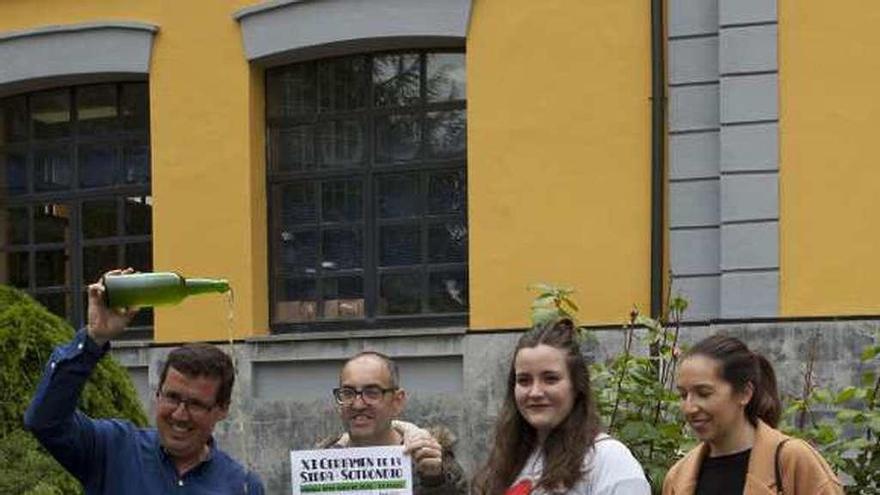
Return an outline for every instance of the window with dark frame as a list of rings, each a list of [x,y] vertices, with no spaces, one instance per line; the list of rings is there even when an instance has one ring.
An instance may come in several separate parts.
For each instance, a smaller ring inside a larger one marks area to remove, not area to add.
[[[0,283],[24,290],[54,313],[67,320],[76,328],[85,325],[87,304],[86,288],[105,271],[124,265],[146,272],[152,269],[152,199],[151,194],[148,85],[145,81],[72,86],[0,98]],[[152,335],[153,314],[146,308],[137,316],[127,337],[149,339]]]
[[[461,51],[437,50],[413,50],[353,55],[293,64],[267,70],[266,85],[270,238],[271,316],[274,331],[354,325],[434,324],[442,321],[463,322],[468,312],[468,242],[466,169],[465,54]]]

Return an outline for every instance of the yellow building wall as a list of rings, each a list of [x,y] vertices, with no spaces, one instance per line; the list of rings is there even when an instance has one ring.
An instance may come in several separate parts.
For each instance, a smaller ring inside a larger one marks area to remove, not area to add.
[[[877,87],[880,82],[880,30],[880,3],[862,0],[843,4],[818,0],[782,0],[779,4],[780,116],[780,304],[782,316],[862,315],[880,313],[878,286],[880,279],[880,232],[877,215],[880,210],[877,121],[880,110]]]
[[[155,38],[150,69],[152,185],[154,199],[153,220],[153,262],[155,270],[175,270],[185,275],[227,277],[234,289],[234,337],[267,333],[268,321],[266,262],[265,165],[263,154],[263,72],[251,69],[244,56],[239,25],[232,17],[233,12],[253,1],[190,0],[175,2],[144,0],[93,2],[72,2],[68,0],[3,0],[0,32],[85,22],[138,21],[160,26]],[[161,342],[171,342],[226,339],[229,332],[228,308],[224,298],[217,296],[196,297],[177,307],[156,309],[155,339]]]
[[[650,176],[650,2],[561,0],[538,2],[527,0],[475,0],[467,42],[468,98],[468,150],[470,325],[475,330],[526,327],[529,304],[534,294],[526,290],[531,283],[545,282],[574,287],[583,324],[621,323],[634,304],[648,312],[650,297]]]
[[[475,0],[467,45],[468,70],[471,326],[477,330],[526,326],[531,283],[546,282],[575,287],[584,323],[619,323],[634,304],[647,310],[650,294],[650,9],[642,1],[586,2],[575,0],[547,2]],[[231,13],[253,1],[216,2],[212,0],[84,2],[42,0],[38,10],[32,0],[5,0],[0,32],[82,22],[135,21],[157,24],[150,74],[154,268],[195,275],[228,277],[234,288],[235,337],[266,333],[268,327],[263,92],[263,71],[251,68],[243,55],[240,30]],[[157,309],[155,336],[161,342],[226,339],[229,314],[223,297],[195,298],[178,307]]]

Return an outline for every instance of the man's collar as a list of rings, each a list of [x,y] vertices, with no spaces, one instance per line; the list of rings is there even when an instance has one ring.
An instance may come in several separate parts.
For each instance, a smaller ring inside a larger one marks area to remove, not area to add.
[[[212,461],[215,457],[216,447],[215,441],[213,436],[211,436],[207,443],[208,450],[203,459],[202,459],[189,471],[202,464]],[[159,453],[163,461],[166,461],[174,465],[175,458],[171,455],[168,452],[162,444],[157,431],[156,440]]]

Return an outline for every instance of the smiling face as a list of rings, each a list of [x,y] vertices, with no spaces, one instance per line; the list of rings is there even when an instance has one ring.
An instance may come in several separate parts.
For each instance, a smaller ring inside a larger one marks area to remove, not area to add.
[[[535,428],[539,439],[544,440],[550,432],[567,418],[573,407],[575,396],[574,390],[564,351],[544,344],[540,344],[535,347],[526,347],[519,350],[516,355],[514,364],[515,380],[514,393],[517,409],[528,424]]]
[[[677,387],[681,401],[681,410],[696,436],[710,445],[710,455],[718,455],[735,452],[740,449],[754,428],[745,416],[745,408],[752,396],[753,387],[749,384],[742,392],[735,391],[732,385],[720,376],[719,362],[703,355],[693,355],[683,361],[677,376]]]
[[[227,409],[215,403],[220,382],[218,378],[198,377],[189,377],[179,372],[174,367],[169,367],[163,383],[161,384],[156,405],[156,422],[161,444],[178,465],[186,465],[198,460],[203,453],[206,445],[211,437],[215,424],[226,417]],[[162,397],[169,397],[186,402],[175,405]],[[196,408],[189,405],[196,404]]]
[[[401,389],[387,390],[393,388],[391,373],[385,363],[378,357],[367,355],[353,359],[346,364],[340,375],[340,387],[361,391],[366,387],[376,387],[386,390],[377,401],[365,401],[363,395],[357,395],[351,403],[338,405],[340,416],[349,434],[352,446],[377,445],[386,445],[394,443],[394,437],[391,427],[391,421],[401,413],[405,404],[405,392]]]

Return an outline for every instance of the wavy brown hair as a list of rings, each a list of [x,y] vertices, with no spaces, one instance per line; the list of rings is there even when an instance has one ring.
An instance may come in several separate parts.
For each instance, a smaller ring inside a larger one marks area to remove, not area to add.
[[[601,429],[591,389],[588,369],[575,338],[575,328],[571,320],[562,319],[527,331],[519,340],[511,360],[507,381],[507,391],[496,425],[493,445],[487,463],[477,472],[472,484],[473,492],[478,495],[502,495],[517,477],[531,453],[538,445],[537,431],[522,417],[516,405],[514,391],[516,382],[515,361],[518,352],[524,348],[533,348],[542,344],[564,351],[575,398],[571,412],[547,437],[542,447],[544,456],[544,469],[538,485],[548,491],[572,488],[583,475],[583,459]]]

